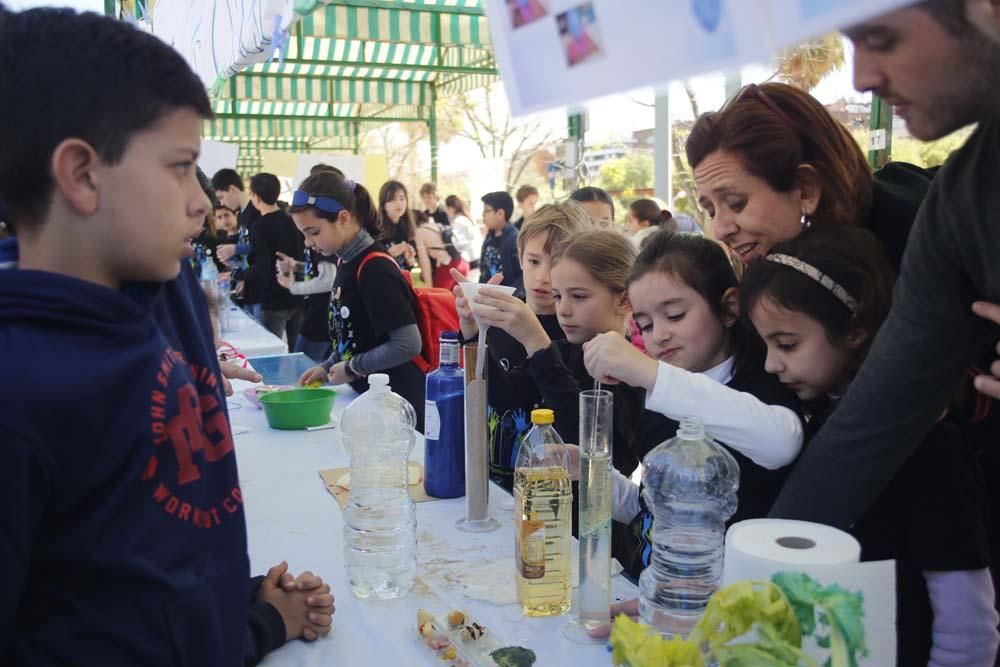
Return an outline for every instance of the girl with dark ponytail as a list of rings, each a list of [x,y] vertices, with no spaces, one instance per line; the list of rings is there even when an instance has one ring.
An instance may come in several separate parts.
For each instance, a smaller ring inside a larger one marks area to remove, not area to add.
[[[378,209],[368,192],[362,185],[333,172],[319,172],[305,179],[294,194],[289,210],[308,247],[328,256],[338,255],[338,267],[330,301],[330,330],[333,352],[324,363],[306,372],[299,380],[304,385],[319,381],[337,385],[347,383],[358,393],[367,390],[366,376],[372,373],[387,373],[394,391],[408,400],[418,413],[418,430],[423,431],[424,375],[411,360],[421,352],[422,343],[415,311],[415,295],[396,263],[378,239],[382,232]]]
[[[627,230],[637,250],[641,250],[643,241],[657,231],[664,230],[675,232],[679,229],[676,223],[673,219],[670,211],[662,208],[655,200],[645,198],[636,200],[629,205],[627,216]]]

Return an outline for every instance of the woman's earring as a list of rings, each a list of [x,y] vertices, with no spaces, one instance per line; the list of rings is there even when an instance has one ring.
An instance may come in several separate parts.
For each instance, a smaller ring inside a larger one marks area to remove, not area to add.
[[[803,213],[800,219],[800,223],[803,229],[807,229],[811,226],[812,222],[810,218],[809,218],[807,214]]]

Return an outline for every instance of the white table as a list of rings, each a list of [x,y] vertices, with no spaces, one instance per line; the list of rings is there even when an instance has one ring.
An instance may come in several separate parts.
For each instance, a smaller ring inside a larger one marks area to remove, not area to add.
[[[277,337],[241,309],[230,304],[228,326],[222,328],[219,335],[222,340],[230,343],[247,357],[278,355],[288,353],[288,347],[285,341]]]
[[[472,600],[434,584],[426,550],[430,548],[440,557],[442,550],[477,549],[475,557],[487,559],[512,555],[513,529],[511,510],[499,510],[502,499],[509,508],[510,496],[491,484],[491,513],[505,524],[496,532],[474,535],[458,532],[453,523],[465,513],[464,498],[417,503],[420,576],[429,580],[440,598],[428,597],[418,591],[393,601],[361,601],[353,597],[346,584],[342,558],[342,513],[318,475],[318,470],[346,466],[350,463],[341,441],[339,428],[311,432],[271,430],[262,412],[251,407],[240,392],[250,384],[235,381],[236,394],[228,400],[248,524],[249,552],[253,574],[263,574],[272,565],[287,560],[293,575],[309,569],[330,583],[337,600],[332,633],[314,643],[292,641],[263,661],[263,666],[378,665],[444,665],[416,638],[415,611],[446,599],[448,608],[464,609],[508,644],[518,644],[536,651],[539,667],[551,665],[609,665],[609,658],[604,645],[576,645],[565,639],[559,629],[569,616],[533,620],[520,617],[518,607]],[[636,596],[635,587],[619,576],[612,580],[616,600]],[[356,395],[344,386],[332,412],[337,418]],[[418,438],[411,459],[422,461],[422,438]]]

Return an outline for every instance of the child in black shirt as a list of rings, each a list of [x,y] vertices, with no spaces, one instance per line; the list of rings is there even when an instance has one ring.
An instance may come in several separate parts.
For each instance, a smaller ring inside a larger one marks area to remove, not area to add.
[[[411,359],[421,352],[422,343],[415,312],[415,294],[385,246],[376,240],[380,235],[380,223],[375,205],[364,187],[333,172],[320,172],[307,178],[295,192],[290,210],[295,223],[304,236],[306,247],[327,255],[338,254],[339,260],[330,301],[330,323],[334,350],[326,362],[304,373],[299,383],[308,384],[317,380],[338,384],[349,383],[358,393],[367,390],[366,376],[375,372],[389,374],[391,388],[411,403],[418,416],[417,430],[423,432],[425,376]]]
[[[512,373],[522,365],[528,356],[522,343],[503,328],[491,327],[487,332],[487,384],[489,463],[491,480],[509,491],[513,484],[513,468],[517,453],[517,445],[530,427],[530,411],[541,404],[541,395],[532,382],[516,382]],[[547,340],[561,340],[565,337],[557,322],[550,275],[552,250],[566,239],[589,228],[591,224],[584,211],[574,204],[543,206],[526,221],[517,239],[518,260],[523,271],[525,301],[519,309],[523,321],[530,325],[536,322],[541,326],[539,332]],[[464,341],[474,340],[479,331],[459,285],[454,288]],[[499,275],[490,280],[494,284],[502,280],[503,276]],[[453,274],[456,280],[465,280],[464,276]]]
[[[482,247],[480,261],[480,282],[485,283],[497,275],[502,275],[502,285],[514,288],[519,294],[524,288],[522,272],[518,254],[520,249],[517,244],[518,230],[509,220],[513,210],[513,201],[508,193],[500,191],[486,194],[481,198],[484,205],[483,218],[487,231]]]

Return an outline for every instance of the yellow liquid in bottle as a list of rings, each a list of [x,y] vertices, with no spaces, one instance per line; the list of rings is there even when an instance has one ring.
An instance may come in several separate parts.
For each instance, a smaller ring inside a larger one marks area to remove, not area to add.
[[[571,526],[572,496],[570,479],[566,468],[555,467],[517,468],[515,472],[515,551],[517,594],[525,616],[551,616],[567,613],[570,608]]]

